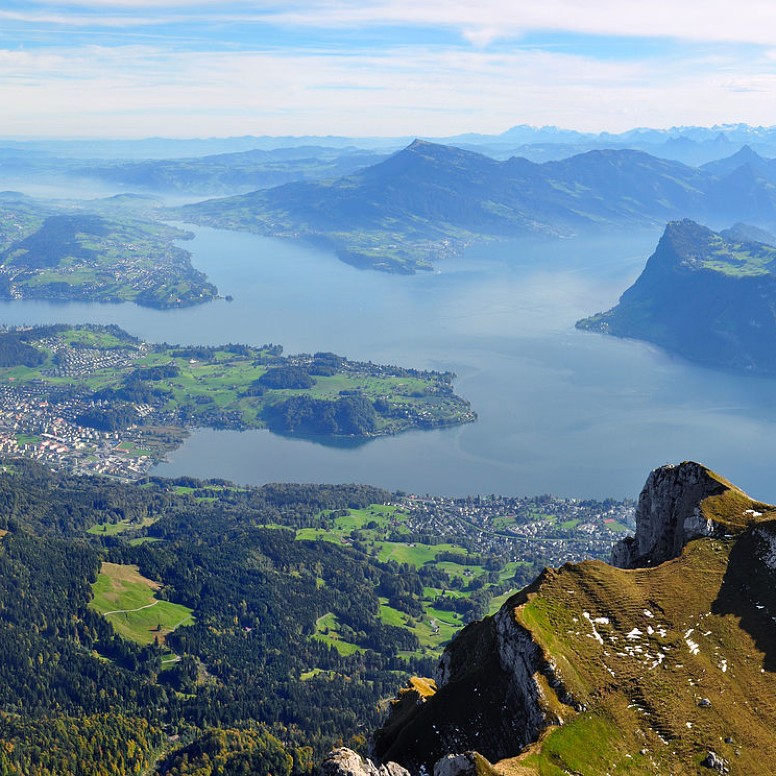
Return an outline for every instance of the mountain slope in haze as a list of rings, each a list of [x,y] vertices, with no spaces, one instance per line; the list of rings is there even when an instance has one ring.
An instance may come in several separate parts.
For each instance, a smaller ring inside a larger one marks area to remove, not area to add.
[[[578,322],[577,328],[648,341],[687,358],[710,366],[772,374],[776,371],[776,248],[757,240],[767,236],[763,232],[742,227],[719,233],[689,220],[670,222],[640,277],[622,296],[617,307]]]
[[[708,179],[702,172],[678,163],[660,160],[638,151],[592,151],[567,160],[540,165],[517,157],[501,162],[470,151],[418,141],[384,161],[336,181],[296,183],[254,193],[195,204],[179,209],[178,216],[190,222],[284,237],[302,237],[334,248],[342,259],[355,265],[396,272],[428,269],[433,260],[457,253],[474,241],[529,235],[568,237],[588,229],[619,225],[656,225],[678,214],[703,213]]]
[[[735,154],[702,165],[701,170],[706,173],[716,177],[723,178],[744,166],[748,166],[772,182],[776,183],[776,160],[766,158],[759,154],[749,145],[744,145]]]
[[[127,160],[69,166],[66,171],[68,175],[96,180],[133,190],[209,195],[224,195],[281,185],[293,181],[342,176],[382,159],[385,154],[354,148],[300,147],[269,150],[254,149],[237,152],[212,155],[198,158]]]
[[[651,474],[639,499],[636,536],[616,546],[612,559],[626,568],[591,561],[545,570],[534,583],[508,600],[496,615],[466,627],[445,650],[434,682],[416,680],[394,703],[388,720],[375,737],[375,754],[384,762],[395,761],[413,773],[497,773],[506,776],[625,773],[642,774],[766,773],[762,768],[776,756],[776,627],[776,508],[758,502],[698,463],[662,467]],[[453,757],[474,751],[468,758]]]

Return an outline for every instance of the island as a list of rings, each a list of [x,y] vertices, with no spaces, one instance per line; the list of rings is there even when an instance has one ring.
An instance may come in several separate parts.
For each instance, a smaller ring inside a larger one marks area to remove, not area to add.
[[[621,297],[618,305],[610,310],[579,321],[576,326],[580,329],[651,342],[675,354],[710,367],[764,374],[776,374],[776,247],[765,242],[774,238],[760,229],[742,224],[718,233],[691,220],[670,222],[639,278]]]
[[[181,443],[190,427],[243,430],[265,428],[277,433],[325,440],[344,438],[358,442],[411,429],[430,429],[475,421],[476,415],[467,401],[453,392],[454,374],[352,361],[329,352],[284,356],[282,346],[270,344],[259,347],[235,344],[212,347],[146,343],[113,326],[51,326],[5,329],[0,334],[0,456],[24,455],[72,472],[106,474],[134,480]]]
[[[190,254],[174,242],[192,238],[190,233],[162,223],[142,218],[118,198],[112,203],[92,203],[93,209],[105,211],[105,215],[77,210],[73,207],[44,202],[12,192],[0,193],[0,299],[38,299],[58,301],[134,302],[139,305],[160,309],[186,307],[210,301],[217,296],[217,289],[203,274],[192,266]]]

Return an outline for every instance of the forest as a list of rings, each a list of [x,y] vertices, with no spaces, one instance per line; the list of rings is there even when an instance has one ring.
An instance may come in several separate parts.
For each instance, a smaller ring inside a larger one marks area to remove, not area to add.
[[[354,550],[323,541],[297,542],[288,526],[312,524],[323,511],[360,507],[387,499],[386,492],[362,486],[278,486],[247,490],[225,489],[223,501],[193,496],[195,482],[147,481],[140,486],[53,474],[31,462],[13,461],[0,480],[0,774],[97,773],[95,763],[102,763],[100,773],[140,773],[158,761],[159,773],[188,773],[203,756],[224,766],[218,773],[243,773],[246,762],[272,761],[272,773],[306,772],[325,749],[379,720],[378,702],[393,695],[410,672],[428,673],[432,662],[397,657],[397,650],[415,646],[409,632],[383,624],[379,616],[378,592],[389,592],[400,607],[401,594],[419,590],[420,580],[410,569],[402,569],[400,590],[395,586],[396,565],[375,563]],[[108,621],[90,606],[93,585],[103,562],[136,565],[145,576],[163,583],[158,596],[192,607],[195,624],[178,629],[164,643],[136,644],[119,636]],[[349,657],[313,636],[318,618],[331,614],[362,646]],[[148,525],[144,541],[127,541],[111,527]]]
[[[0,473],[0,774],[228,774],[270,772],[287,776],[308,773],[329,749],[342,743],[364,751],[365,731],[379,726],[388,704],[411,675],[430,675],[441,647],[461,625],[484,614],[514,587],[527,582],[543,564],[560,556],[534,552],[516,560],[523,541],[492,532],[486,544],[478,527],[441,538],[429,534],[429,520],[440,523],[444,503],[418,502],[370,486],[281,484],[245,488],[222,480],[144,478],[137,483],[56,473],[26,459],[6,459]],[[558,526],[527,503],[525,520],[557,533]],[[451,509],[499,511],[499,502],[477,500]],[[609,504],[572,507],[608,515]]]

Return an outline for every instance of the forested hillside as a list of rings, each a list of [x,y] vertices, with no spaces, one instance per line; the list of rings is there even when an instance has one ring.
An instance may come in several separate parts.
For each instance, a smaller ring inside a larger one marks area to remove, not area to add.
[[[549,499],[513,503],[475,500],[454,509],[472,522],[478,514],[522,513],[500,518],[487,543],[478,525],[444,534],[443,502],[418,502],[366,486],[271,485],[247,489],[221,481],[147,479],[137,484],[51,473],[34,462],[8,459],[0,476],[0,774],[125,773],[241,773],[245,772],[302,773],[337,742],[364,747],[363,731],[380,723],[386,702],[411,674],[429,673],[442,645],[463,623],[483,614],[541,567],[540,557],[557,562],[564,553],[584,554],[592,545],[569,539],[579,519],[556,524]],[[543,524],[554,540],[544,545],[531,538],[532,554],[516,562],[527,540],[504,529]],[[613,525],[612,504],[557,503],[582,516],[599,514],[603,547],[604,524]]]

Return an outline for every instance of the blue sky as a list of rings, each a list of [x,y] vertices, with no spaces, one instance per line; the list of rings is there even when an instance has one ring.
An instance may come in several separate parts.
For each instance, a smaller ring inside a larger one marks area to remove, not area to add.
[[[290,0],[286,2],[138,0],[3,0],[0,9],[0,136],[104,137],[269,135],[441,136],[467,132],[499,133],[516,124],[555,125],[587,131],[620,131],[638,126],[733,123],[776,125],[776,4],[771,0],[651,0],[509,0]]]

